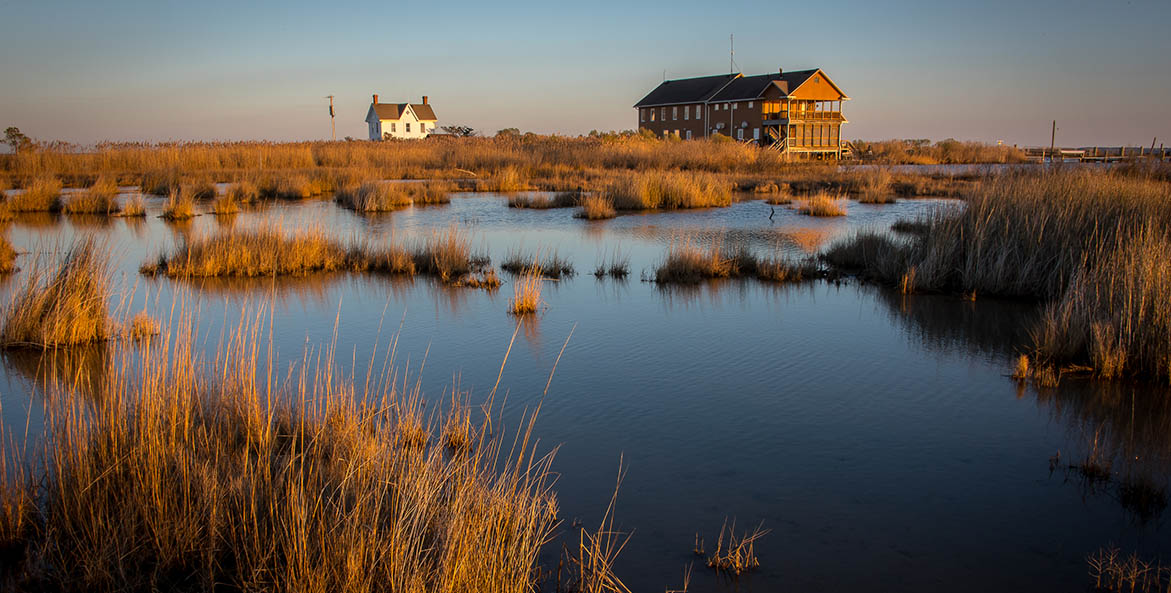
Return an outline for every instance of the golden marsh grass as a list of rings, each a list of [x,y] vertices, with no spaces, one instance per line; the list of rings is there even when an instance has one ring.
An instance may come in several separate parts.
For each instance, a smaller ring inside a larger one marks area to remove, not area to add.
[[[108,264],[92,237],[73,244],[55,271],[48,271],[41,261],[35,262],[25,283],[13,293],[10,303],[4,312],[0,336],[0,348],[52,348],[99,342],[108,339],[111,324],[108,309],[108,301],[110,297]]]

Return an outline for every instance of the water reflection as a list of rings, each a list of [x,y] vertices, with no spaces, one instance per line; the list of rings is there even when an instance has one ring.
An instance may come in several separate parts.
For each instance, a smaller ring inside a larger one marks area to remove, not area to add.
[[[46,351],[36,350],[0,350],[0,356],[6,367],[30,387],[29,392],[38,394],[47,401],[57,394],[80,394],[89,401],[97,401],[105,392],[111,350],[104,344],[90,346],[56,349]]]
[[[964,352],[1000,360],[1006,360],[1028,350],[1031,343],[1029,332],[1039,314],[1039,306],[1031,303],[988,299],[972,301],[950,296],[905,294],[889,288],[863,285],[861,289],[875,295],[878,301],[887,307],[890,319],[903,328],[911,342],[929,350],[948,352]]]

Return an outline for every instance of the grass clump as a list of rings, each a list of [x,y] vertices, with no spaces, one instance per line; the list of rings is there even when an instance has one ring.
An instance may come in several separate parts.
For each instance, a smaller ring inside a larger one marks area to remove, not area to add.
[[[167,196],[174,192],[179,190],[181,186],[181,175],[178,169],[161,169],[147,172],[142,177],[140,183],[140,188],[142,192],[160,196]]]
[[[55,177],[38,177],[25,186],[23,191],[9,196],[7,202],[9,209],[13,212],[19,213],[30,212],[59,212],[63,205],[61,197],[62,182]]]
[[[823,192],[819,192],[815,194],[799,201],[797,211],[802,214],[818,217],[830,217],[845,216],[847,212],[845,200],[839,196],[834,195]]]
[[[200,236],[182,241],[174,253],[159,257],[156,261],[145,264],[139,271],[147,275],[159,274],[174,277],[257,277],[264,276],[303,275],[313,272],[339,271],[353,267],[356,258],[338,243],[329,239],[322,232],[306,232],[291,236],[276,228],[231,230],[210,236]]]
[[[615,253],[610,258],[608,263],[604,262],[598,263],[593,273],[595,277],[600,278],[607,276],[616,279],[624,279],[630,274],[629,263],[629,256]]]
[[[28,280],[14,294],[3,315],[3,326],[0,330],[0,348],[50,348],[99,342],[107,339],[109,331],[108,299],[110,295],[108,264],[92,238],[80,241],[70,248],[56,271],[49,273],[38,265],[30,272]]]
[[[299,200],[307,199],[317,194],[325,192],[323,186],[314,183],[307,175],[299,173],[292,173],[288,174],[271,174],[264,176],[258,186],[259,196],[270,199]]]
[[[701,539],[697,542],[695,553],[704,558],[708,567],[716,571],[735,577],[759,567],[760,563],[755,553],[755,543],[770,532],[759,525],[753,531],[737,535],[734,522],[730,525],[725,521],[717,541],[717,549],[710,555],[706,555]]]
[[[403,208],[411,204],[411,199],[408,193],[401,185],[375,181],[369,181],[357,186],[349,186],[337,192],[335,199],[338,204],[348,209],[363,213],[386,212]]]
[[[610,182],[604,193],[611,201],[614,207],[620,210],[637,210],[721,207],[730,205],[732,200],[731,186],[710,173],[669,171],[652,173],[633,173],[621,176]]]
[[[195,216],[195,203],[193,187],[188,186],[183,186],[177,191],[171,191],[162,213],[161,217],[166,220],[173,221],[178,221],[187,220]]]
[[[17,270],[15,263],[16,257],[16,252],[12,244],[8,238],[4,236],[0,236],[0,274],[8,274]]]
[[[536,313],[542,303],[541,296],[541,286],[543,279],[539,267],[533,265],[521,273],[514,284],[514,295],[508,305],[508,312],[514,315],[526,315]]]
[[[269,383],[260,368],[276,366],[276,360],[261,361],[263,327],[242,324],[230,332],[216,357],[204,360],[191,329],[116,350],[102,369],[106,377],[99,396],[83,402],[62,387],[45,425],[50,432],[42,454],[13,454],[15,471],[0,474],[0,507],[5,513],[0,581],[13,590],[167,591],[256,590],[283,592],[324,591],[535,591],[539,553],[552,534],[557,512],[550,455],[535,451],[532,415],[525,417],[516,436],[472,425],[460,455],[447,454],[439,437],[447,427],[413,420],[423,398],[417,387],[404,392],[390,371],[361,382],[339,376],[331,359],[318,363],[305,358],[286,379]]]
[[[73,214],[86,214],[109,215],[117,214],[119,209],[117,204],[118,186],[111,177],[100,177],[92,186],[73,196],[65,203],[63,208],[66,213]]]
[[[602,195],[591,195],[584,197],[581,201],[581,210],[575,214],[575,217],[590,220],[601,220],[614,218],[617,214],[616,210],[611,199]]]
[[[564,276],[572,276],[576,273],[571,262],[562,258],[556,253],[543,257],[539,253],[532,256],[524,255],[518,250],[513,250],[500,265],[502,270],[515,274],[524,274],[531,268],[536,268],[545,278],[559,279]]]
[[[250,180],[243,180],[232,184],[226,190],[225,197],[239,204],[253,204],[260,198],[260,191],[254,182]]]
[[[518,167],[512,165],[508,165],[496,171],[486,179],[477,184],[477,188],[481,191],[502,192],[510,192],[523,191],[529,189],[527,177]]]
[[[771,282],[798,282],[811,279],[819,275],[814,261],[792,262],[782,258],[760,258],[742,247],[728,249],[718,242],[705,249],[695,245],[689,240],[672,242],[664,260],[655,271],[654,282],[661,284],[696,284],[706,280],[737,278],[751,278]]]
[[[488,264],[486,258],[472,255],[469,238],[454,226],[443,232],[434,232],[424,240],[418,242],[411,250],[411,257],[417,270],[421,273],[435,276],[444,282],[455,282],[465,275],[478,271]]]
[[[578,206],[582,198],[580,192],[557,192],[553,196],[543,195],[514,195],[509,197],[507,203],[509,208],[532,209],[547,209],[570,208]]]
[[[240,212],[241,208],[240,204],[231,193],[227,193],[221,196],[217,196],[212,203],[212,213],[219,216],[232,215]]]
[[[141,195],[140,194],[129,200],[122,206],[118,216],[127,217],[142,217],[146,215],[145,204]]]

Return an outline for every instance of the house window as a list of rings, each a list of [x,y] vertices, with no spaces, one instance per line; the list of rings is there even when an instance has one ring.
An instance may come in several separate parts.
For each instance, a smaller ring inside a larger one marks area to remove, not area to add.
[[[396,131],[396,123],[392,122],[390,125],[390,131],[393,133],[397,132]]]
[[[689,120],[690,113],[690,109],[686,106],[684,108],[684,120]]]
[[[713,109],[716,111],[718,111],[720,109],[720,105],[719,104],[715,104]]]
[[[406,133],[410,133],[411,131],[411,125],[408,121],[406,124],[405,122],[405,131]]]
[[[692,139],[692,131],[690,130],[686,130],[686,139],[688,140]]]
[[[646,109],[640,109],[640,122],[645,122],[646,120]]]
[[[748,108],[753,108],[754,104],[754,102],[753,101],[749,101],[747,105]]]
[[[737,139],[739,140],[743,140],[744,138],[744,129],[742,128],[738,128],[737,131]]]
[[[656,112],[652,109],[648,111],[650,111],[650,121],[652,122],[656,121]]]
[[[666,120],[666,107],[662,107],[660,113],[661,120],[664,121]]]
[[[702,105],[696,105],[695,114],[696,120],[701,119],[701,113]]]
[[[420,126],[419,124],[420,129],[420,133],[425,133],[426,131],[426,125],[424,122],[420,122]]]
[[[760,139],[760,128],[758,127],[754,128],[753,135],[753,139],[757,141],[761,140]]]
[[[678,116],[678,108],[679,107],[676,106],[672,107],[672,120],[677,120]]]
[[[732,109],[738,109],[738,103],[733,103],[732,105]]]
[[[663,132],[663,137],[664,139],[668,138],[669,134],[670,134],[670,130],[664,129]]]

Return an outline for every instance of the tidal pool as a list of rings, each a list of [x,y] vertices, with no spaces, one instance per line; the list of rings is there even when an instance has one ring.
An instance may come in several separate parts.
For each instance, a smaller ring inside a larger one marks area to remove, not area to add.
[[[722,209],[625,215],[602,223],[573,219],[571,210],[509,210],[502,195],[460,193],[449,205],[412,208],[377,216],[360,216],[322,201],[274,205],[226,219],[205,215],[178,226],[156,218],[162,201],[150,198],[146,220],[42,216],[18,219],[8,231],[24,271],[1,281],[4,299],[23,283],[35,259],[50,261],[80,235],[94,235],[111,254],[117,295],[111,304],[122,316],[144,309],[164,320],[175,307],[195,313],[206,352],[213,356],[223,330],[236,324],[242,310],[272,306],[272,338],[282,366],[300,362],[306,349],[336,344],[336,364],[361,376],[373,352],[397,337],[397,363],[409,377],[419,376],[431,402],[440,402],[455,385],[476,401],[492,390],[514,331],[517,335],[499,384],[507,391],[506,422],[541,403],[537,432],[543,448],[559,447],[554,464],[564,530],[575,541],[574,520],[596,527],[623,465],[616,524],[633,534],[616,570],[635,592],[681,588],[684,569],[694,562],[690,591],[863,590],[936,591],[1069,591],[1088,586],[1084,556],[1110,543],[1151,560],[1171,553],[1171,539],[1159,501],[1138,503],[1117,484],[1139,481],[1166,490],[1171,459],[1171,411],[1166,388],[1126,383],[1099,385],[1067,379],[1057,390],[1023,387],[1008,377],[1014,357],[1027,345],[1034,304],[899,293],[851,281],[774,285],[745,280],[666,288],[639,280],[663,258],[671,242],[743,244],[756,251],[802,257],[859,228],[888,228],[893,221],[952,205],[944,201],[906,200],[880,207],[850,203],[848,217],[818,220],[750,198]],[[337,274],[288,279],[183,281],[139,277],[138,266],[189,235],[257,225],[320,230],[340,238],[412,240],[456,226],[497,264],[512,251],[555,253],[575,264],[577,275],[544,284],[544,311],[520,323],[506,312],[512,277],[497,292],[441,286],[431,280]],[[83,351],[66,358],[7,353],[0,368],[0,419],[10,433],[34,439],[40,428],[43,378],[55,374],[84,375],[101,354]],[[710,550],[726,518],[742,530],[760,525],[772,531],[757,543],[761,568],[734,581],[716,576],[692,552],[698,534]],[[1091,454],[1114,463],[1112,484],[1089,484],[1066,466]],[[628,279],[594,278],[593,267],[616,257],[630,259]],[[560,546],[553,542],[546,558],[553,566]],[[541,396],[556,364],[548,395]]]

